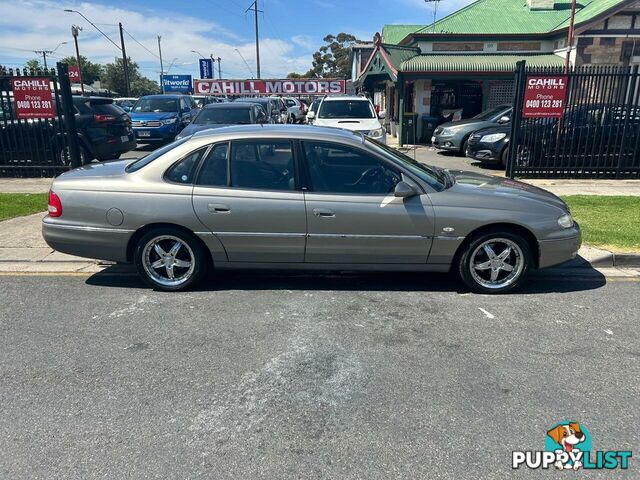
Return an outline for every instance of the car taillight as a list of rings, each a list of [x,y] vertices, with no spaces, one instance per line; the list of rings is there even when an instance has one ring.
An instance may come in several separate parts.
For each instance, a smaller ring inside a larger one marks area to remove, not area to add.
[[[112,115],[103,115],[97,114],[95,115],[94,116],[94,120],[97,122],[103,122],[114,121],[116,117]]]
[[[48,212],[50,217],[58,217],[62,215],[62,206],[61,201],[58,195],[50,189],[48,197]]]

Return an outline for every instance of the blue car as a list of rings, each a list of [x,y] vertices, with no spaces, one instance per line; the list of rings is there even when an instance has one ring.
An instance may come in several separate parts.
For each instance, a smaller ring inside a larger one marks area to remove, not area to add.
[[[131,109],[130,115],[132,122],[132,127],[138,143],[164,143],[173,141],[178,134],[187,126],[198,111],[191,97],[184,95],[148,95],[140,98]]]

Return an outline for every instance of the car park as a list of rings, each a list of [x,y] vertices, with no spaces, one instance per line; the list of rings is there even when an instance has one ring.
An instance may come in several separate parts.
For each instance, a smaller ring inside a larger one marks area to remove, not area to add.
[[[240,103],[255,103],[261,105],[267,114],[267,119],[266,123],[273,124],[283,123],[282,121],[281,112],[279,108],[279,103],[268,97],[242,97],[235,100],[235,102]]]
[[[479,161],[483,164],[499,166],[505,169],[509,152],[509,145],[511,124],[505,124],[478,130],[471,134],[466,144],[466,156]]]
[[[137,101],[131,112],[132,126],[139,143],[164,143],[173,141],[178,133],[189,124],[192,118],[197,112],[197,108],[191,97],[186,95],[145,95]]]
[[[133,106],[139,98],[135,97],[121,97],[119,98],[114,98],[114,104],[118,106],[124,110],[126,112],[130,112]]]
[[[133,262],[142,278],[154,288],[171,291],[194,287],[210,269],[267,268],[275,269],[415,271],[456,272],[473,292],[504,293],[521,286],[531,270],[558,264],[575,257],[581,242],[580,230],[563,201],[547,191],[516,181],[463,171],[449,171],[424,165],[397,151],[360,133],[317,127],[244,125],[200,132],[163,147],[140,159],[88,165],[62,174],[54,180],[49,195],[49,215],[43,219],[43,237],[52,248],[63,253],[121,262]]]
[[[203,130],[210,129],[219,128],[232,125],[251,124],[261,124],[267,122],[267,115],[263,108],[260,104],[252,103],[216,103],[207,105],[202,108],[190,124],[177,135],[176,139],[182,138]]]
[[[314,125],[321,126],[335,127],[363,133],[368,136],[382,142],[386,142],[386,132],[379,119],[383,118],[383,113],[379,116],[370,100],[365,97],[359,96],[337,96],[333,97],[326,97],[320,102],[317,113],[311,116]]]
[[[444,123],[440,125],[436,128],[430,142],[435,148],[465,154],[466,149],[466,143],[470,135],[475,131],[480,129],[510,122],[512,106],[508,105],[501,105],[484,111],[472,118]]]

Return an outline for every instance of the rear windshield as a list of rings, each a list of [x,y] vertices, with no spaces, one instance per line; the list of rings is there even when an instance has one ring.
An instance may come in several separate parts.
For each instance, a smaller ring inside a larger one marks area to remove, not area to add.
[[[375,113],[369,101],[367,100],[333,100],[322,102],[318,116],[322,118],[375,118]]]
[[[139,113],[152,112],[156,113],[161,112],[178,112],[178,101],[175,99],[153,98],[142,98],[137,101],[133,108],[133,112]]]
[[[91,103],[90,106],[93,111],[97,114],[102,115],[112,115],[117,117],[123,115],[123,111],[118,107],[112,103],[97,103],[95,104]]]
[[[173,149],[181,145],[187,141],[191,137],[185,137],[164,146],[133,162],[126,167],[126,172],[130,173],[135,172],[139,170],[152,162],[161,156]]]
[[[250,107],[246,108],[242,107],[238,108],[232,108],[206,108],[200,111],[193,123],[196,124],[247,124],[251,123],[250,112]]]

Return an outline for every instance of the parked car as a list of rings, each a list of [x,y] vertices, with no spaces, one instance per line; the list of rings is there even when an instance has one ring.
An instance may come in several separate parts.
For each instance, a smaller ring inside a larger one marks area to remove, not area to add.
[[[238,268],[382,270],[456,272],[473,292],[504,293],[521,286],[531,270],[551,266],[575,257],[581,242],[580,230],[562,199],[537,187],[507,179],[461,171],[452,172],[421,164],[396,150],[362,135],[342,130],[302,126],[264,126],[246,125],[199,132],[163,147],[140,159],[88,165],[60,175],[52,182],[47,216],[43,220],[43,237],[54,250],[74,255],[135,264],[141,277],[152,287],[163,290],[182,290],[196,285],[213,265],[218,270]]]
[[[307,123],[312,124],[314,119],[317,112],[317,109],[320,104],[322,100],[322,97],[317,97],[310,104],[305,116]]]
[[[436,148],[460,153],[464,154],[466,150],[466,143],[470,135],[475,131],[480,129],[510,122],[512,107],[509,105],[502,105],[487,110],[472,118],[451,122],[443,123],[436,128],[431,139],[432,145]]]
[[[197,112],[196,105],[190,96],[184,95],[168,95],[150,95],[141,97],[135,104],[131,112],[132,126],[139,143],[171,142],[182,129],[188,125]]]
[[[133,106],[138,99],[139,98],[133,97],[122,97],[118,98],[114,98],[114,103],[121,108],[126,112],[130,112]]]
[[[254,103],[234,103],[210,104],[201,109],[192,122],[177,135],[176,140],[193,134],[203,130],[241,124],[261,124],[267,122],[267,116],[262,105]]]
[[[286,104],[282,98],[277,96],[272,96],[268,99],[274,104],[274,110],[281,112],[276,123],[280,123],[284,124],[291,123],[288,108]]]
[[[290,97],[284,97],[283,100],[288,110],[289,119],[289,123],[304,123],[306,116],[306,105],[300,100],[296,98]]]
[[[243,97],[235,100],[235,103],[255,103],[261,105],[267,114],[267,119],[266,123],[272,124],[283,123],[281,120],[281,112],[278,107],[278,102],[274,102],[271,98],[267,97],[259,97],[255,98],[249,97]]]
[[[379,119],[384,118],[384,114],[377,114],[371,101],[365,97],[359,96],[338,96],[334,97],[325,97],[321,102],[318,108],[318,112],[310,117],[315,125],[341,128],[363,133],[368,136],[384,143],[386,140],[386,132]]]
[[[503,124],[495,126],[481,129],[471,134],[466,144],[466,156],[473,159],[478,160],[483,164],[496,165],[505,168],[508,160],[511,124]]]
[[[224,98],[207,95],[193,95],[192,98],[197,108],[202,108],[206,105],[220,103],[226,102]]]

